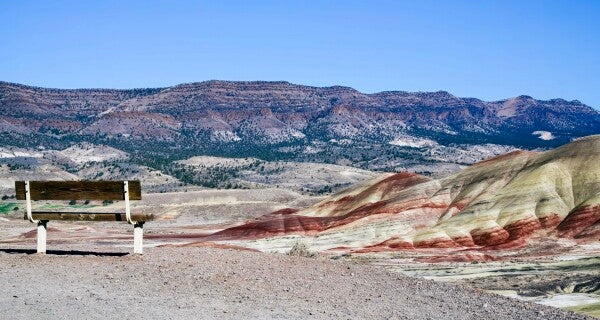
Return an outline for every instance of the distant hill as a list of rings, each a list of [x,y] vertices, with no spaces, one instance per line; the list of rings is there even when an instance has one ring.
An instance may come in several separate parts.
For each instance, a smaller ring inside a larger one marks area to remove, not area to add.
[[[198,155],[253,157],[269,160],[286,160],[337,163],[375,170],[419,171],[425,174],[445,170],[429,165],[435,163],[467,164],[477,160],[469,146],[483,146],[483,156],[507,151],[512,147],[531,149],[555,147],[578,137],[600,133],[600,113],[578,101],[555,99],[544,101],[522,96],[499,101],[487,102],[472,98],[458,98],[446,92],[412,92],[394,91],[366,94],[347,87],[313,87],[280,82],[247,82],[207,81],[161,88],[122,90],[104,89],[50,89],[0,82],[0,144],[5,145],[40,147],[58,149],[68,148],[73,142],[87,142],[114,147],[129,152],[146,162],[179,160]]]

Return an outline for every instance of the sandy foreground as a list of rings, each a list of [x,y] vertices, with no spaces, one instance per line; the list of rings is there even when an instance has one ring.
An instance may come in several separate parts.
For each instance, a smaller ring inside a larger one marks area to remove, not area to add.
[[[459,285],[414,278],[391,272],[382,267],[320,258],[306,258],[231,249],[201,248],[147,248],[143,256],[128,255],[125,248],[103,252],[96,247],[62,245],[59,251],[51,251],[46,255],[30,254],[32,247],[0,245],[0,319],[111,319],[115,318],[192,319],[592,319],[571,312],[508,298]]]

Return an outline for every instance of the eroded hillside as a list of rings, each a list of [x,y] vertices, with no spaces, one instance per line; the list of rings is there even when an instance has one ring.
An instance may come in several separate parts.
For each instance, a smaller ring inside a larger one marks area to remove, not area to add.
[[[569,247],[600,239],[600,136],[589,136],[547,152],[516,151],[483,161],[442,179],[432,179],[421,175],[409,173],[390,174],[355,186],[306,209],[293,212],[276,212],[245,224],[216,233],[210,239],[232,241],[256,248],[288,250],[299,237],[306,238],[316,250],[335,252],[365,252],[415,250],[442,250],[472,259],[495,259],[501,256],[504,249],[529,249],[545,254],[559,254]],[[544,245],[536,245],[537,241],[543,241]]]

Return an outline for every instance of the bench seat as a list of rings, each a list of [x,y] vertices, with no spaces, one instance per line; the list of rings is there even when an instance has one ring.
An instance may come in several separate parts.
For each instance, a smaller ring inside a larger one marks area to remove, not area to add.
[[[141,183],[137,181],[124,181],[15,181],[15,192],[17,200],[25,200],[26,210],[25,219],[37,224],[37,252],[42,254],[46,253],[47,225],[49,221],[81,221],[98,222],[105,221],[126,222],[133,225],[133,250],[134,254],[143,254],[143,227],[145,222],[154,220],[154,215],[136,212],[131,213],[130,200],[141,200]],[[78,200],[125,201],[125,212],[79,212],[69,211],[65,212],[49,211],[32,211],[32,202],[38,200],[67,200],[74,201]]]
[[[32,213],[32,218],[36,220],[50,221],[54,220],[71,221],[93,221],[97,222],[106,221],[120,221],[127,222],[125,213],[92,212],[51,212],[37,211]],[[152,221],[156,218],[154,214],[135,213],[131,213],[131,219],[137,222],[145,222]],[[24,217],[25,221],[29,219],[26,212]]]

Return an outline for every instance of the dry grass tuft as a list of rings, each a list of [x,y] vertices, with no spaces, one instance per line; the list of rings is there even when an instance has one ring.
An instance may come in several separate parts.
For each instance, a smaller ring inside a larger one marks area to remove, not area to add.
[[[304,257],[313,258],[318,256],[318,254],[319,253],[310,251],[310,248],[306,241],[302,239],[298,239],[294,244],[291,249],[287,253],[287,255]]]

